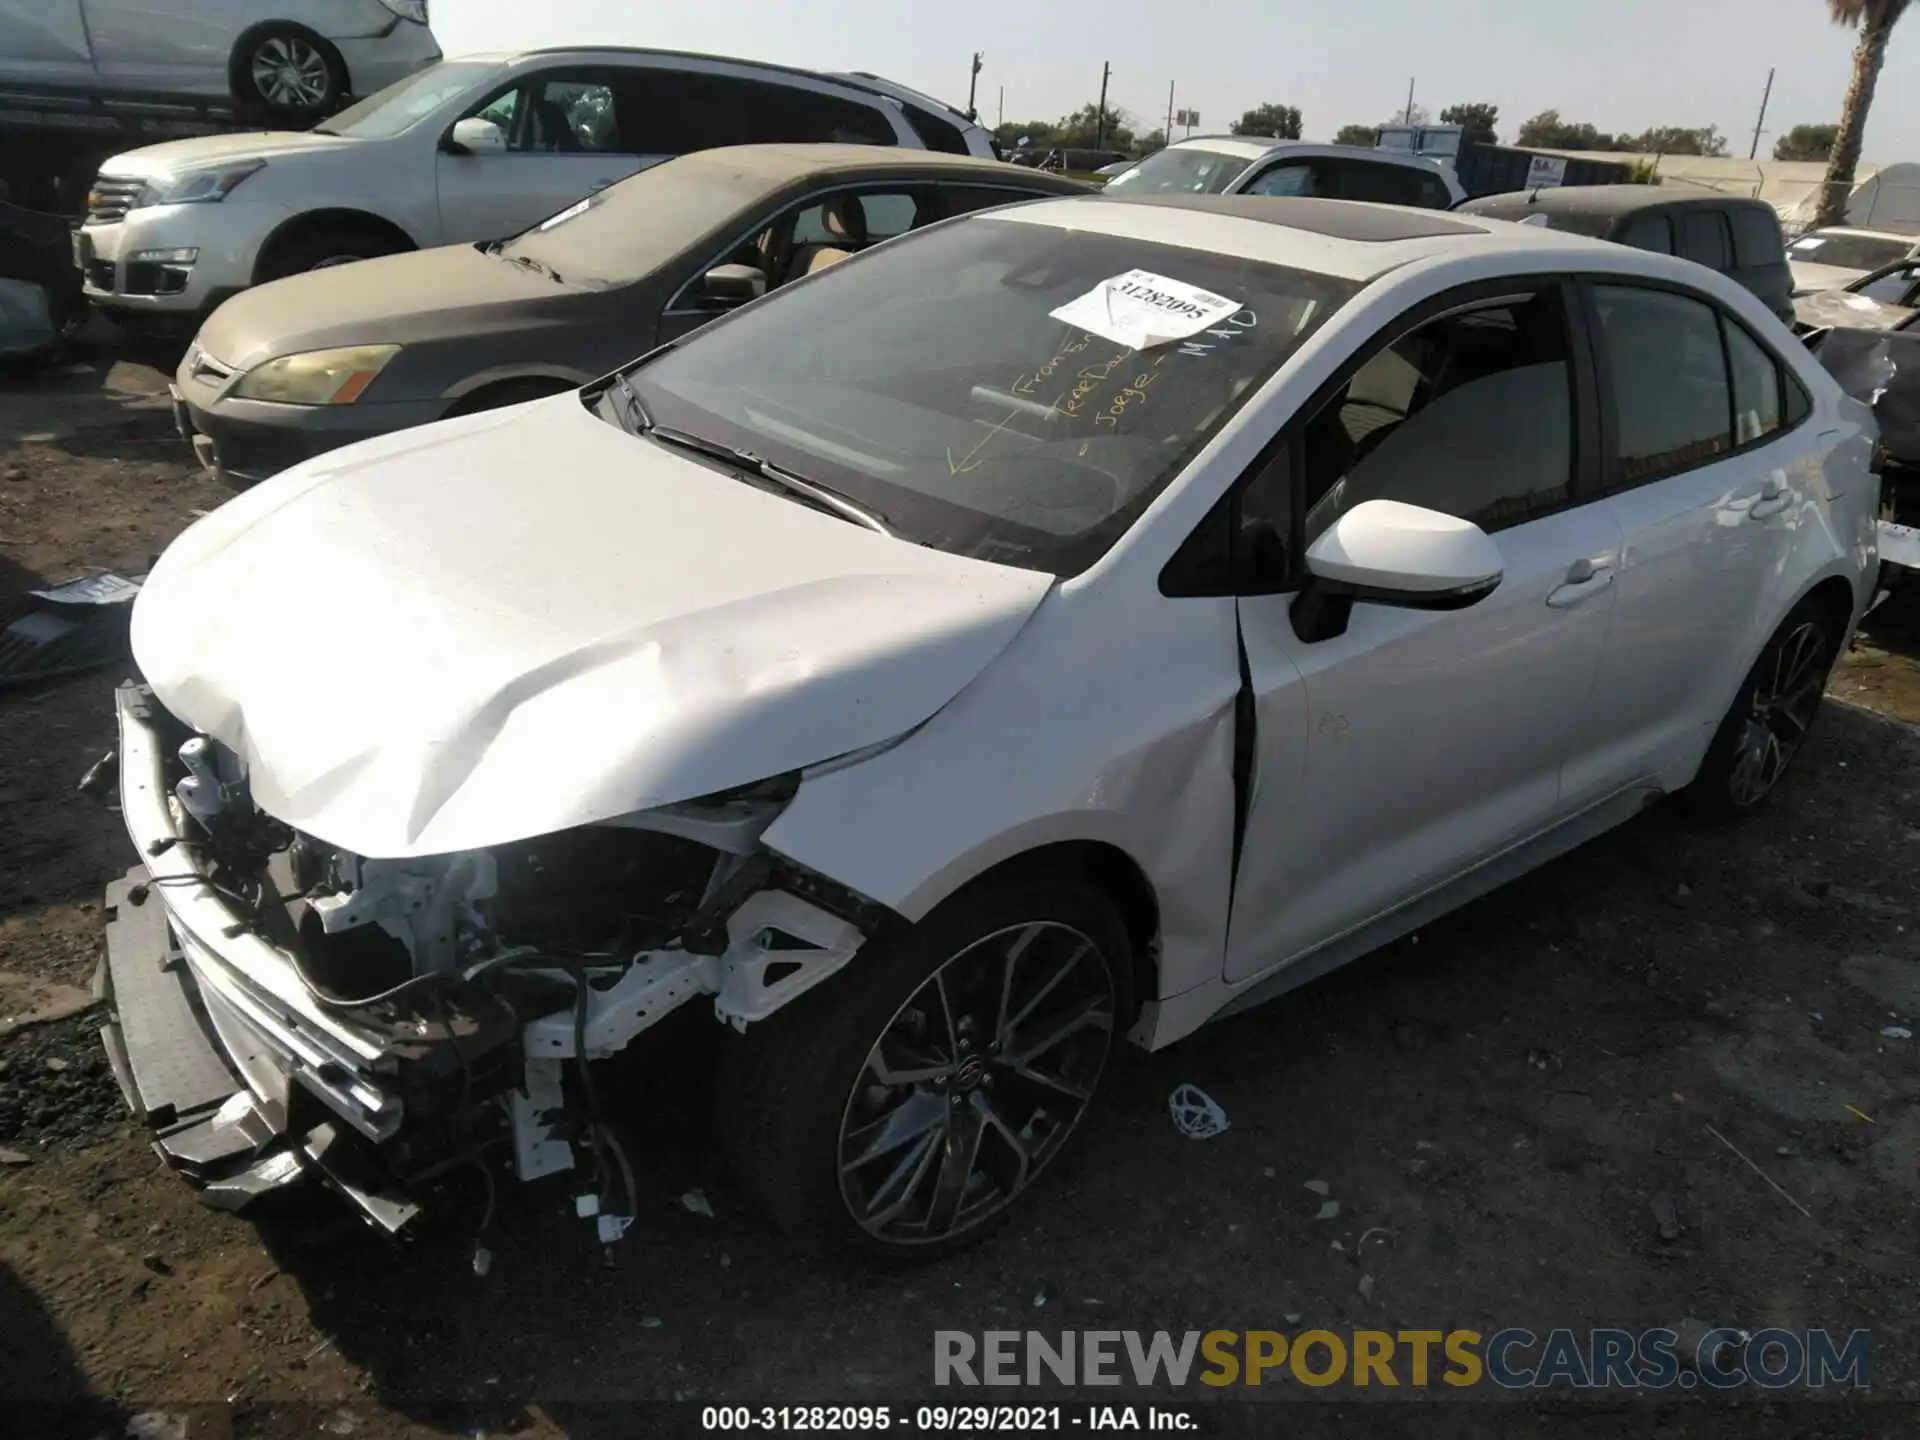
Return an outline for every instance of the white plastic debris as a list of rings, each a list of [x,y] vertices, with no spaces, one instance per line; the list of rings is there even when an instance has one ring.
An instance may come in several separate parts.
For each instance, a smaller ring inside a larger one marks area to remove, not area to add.
[[[584,1193],[575,1196],[575,1209],[577,1218],[591,1218],[598,1215],[600,1210],[600,1202],[598,1194]]]
[[[1883,1038],[1900,1040],[1911,1039],[1913,1035],[1912,1030],[1906,1027],[1897,1025],[1890,1025],[1882,1029],[1880,1033]]]
[[[492,1252],[486,1246],[477,1246],[472,1257],[472,1265],[473,1271],[477,1277],[484,1278],[490,1273],[493,1257]]]
[[[682,1195],[680,1203],[689,1212],[713,1219],[714,1213],[703,1191],[699,1189],[692,1189]]]
[[[1371,1300],[1374,1290],[1374,1277],[1370,1274],[1365,1274],[1360,1279],[1358,1289],[1361,1296],[1364,1300]]]
[[[602,1244],[610,1245],[620,1240],[633,1221],[634,1217],[628,1216],[602,1214],[597,1217],[596,1225],[598,1238]]]
[[[1229,1120],[1222,1108],[1200,1088],[1189,1083],[1178,1086],[1170,1096],[1169,1107],[1172,1120],[1181,1133],[1192,1139],[1213,1138],[1229,1129]]]
[[[1339,1216],[1342,1207],[1338,1200],[1326,1199],[1322,1204],[1314,1219],[1321,1221],[1330,1220]]]
[[[1323,1197],[1330,1195],[1330,1184],[1323,1180],[1315,1179],[1304,1182],[1303,1188]]]

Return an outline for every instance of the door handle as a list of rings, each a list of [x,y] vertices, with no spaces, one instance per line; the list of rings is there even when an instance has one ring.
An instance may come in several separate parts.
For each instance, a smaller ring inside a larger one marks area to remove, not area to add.
[[[1597,562],[1583,557],[1570,567],[1565,581],[1548,594],[1546,603],[1550,608],[1561,609],[1571,608],[1604,591],[1613,584],[1614,574],[1610,562],[1603,560]]]

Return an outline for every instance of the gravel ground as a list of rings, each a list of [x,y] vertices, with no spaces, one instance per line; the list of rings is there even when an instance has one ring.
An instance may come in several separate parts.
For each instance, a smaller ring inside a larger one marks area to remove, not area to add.
[[[477,1172],[456,1176],[417,1239],[385,1243],[323,1194],[295,1193],[240,1217],[201,1208],[119,1110],[86,1014],[0,1038],[0,1412],[31,1417],[21,1434],[122,1433],[201,1435],[635,1434],[688,1417],[626,1406],[678,1399],[761,1403],[925,1397],[935,1329],[1645,1327],[1695,1315],[1717,1323],[1872,1329],[1876,1399],[1781,1412],[1619,1399],[1555,1419],[1560,1432],[1703,1434],[1725,1417],[1744,1433],[1914,1433],[1920,1044],[1888,1029],[1920,1030],[1920,665],[1920,603],[1906,595],[1876,616],[1798,770],[1768,813],[1733,829],[1700,829],[1666,808],[1288,1000],[1122,1066],[1074,1161],[1049,1179],[1028,1218],[985,1246],[929,1268],[885,1272],[798,1255],[747,1206],[706,1139],[703,1078],[629,1094],[625,1113],[650,1196],[632,1238],[608,1261],[559,1188],[501,1186],[493,1269],[483,1280],[470,1265],[483,1196]],[[221,495],[170,438],[155,371],[106,355],[0,395],[0,597],[91,565],[138,566]],[[0,970],[84,985],[100,953],[100,890],[132,861],[117,818],[77,799],[72,782],[111,741],[111,671],[0,697]],[[1523,1406],[1447,1405],[1390,1412],[1420,1433],[1533,1425]],[[1195,1143],[1169,1125],[1165,1098],[1182,1081],[1203,1085],[1232,1118],[1225,1135]],[[1290,1405],[1287,1424],[1306,1421],[1359,1423],[1329,1405]],[[1205,1408],[1210,1427],[1258,1409],[1242,1398]],[[1266,1387],[1264,1398],[1300,1401],[1299,1386]],[[680,1202],[699,1187],[711,1217]]]

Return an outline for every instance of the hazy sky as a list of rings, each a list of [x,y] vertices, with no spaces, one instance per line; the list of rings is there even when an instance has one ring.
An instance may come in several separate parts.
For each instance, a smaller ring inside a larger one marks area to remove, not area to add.
[[[907,0],[698,0],[685,6],[626,0],[432,0],[433,25],[445,51],[586,43],[622,43],[732,54],[824,69],[869,70],[964,106],[971,51],[986,52],[976,103],[988,124],[995,122],[1002,89],[1008,119],[1054,118],[1096,98],[1103,60],[1114,67],[1108,99],[1153,129],[1165,119],[1169,81],[1176,84],[1176,105],[1198,107],[1205,130],[1221,129],[1251,105],[1277,100],[1302,109],[1307,138],[1329,138],[1342,124],[1381,122],[1404,105],[1408,80],[1416,76],[1416,102],[1438,110],[1459,100],[1497,103],[1502,140],[1511,140],[1521,120],[1547,107],[1610,131],[1637,131],[1658,124],[1720,126],[1736,155],[1745,156],[1769,67],[1778,67],[1760,153],[1793,124],[1837,120],[1854,36],[1829,23],[1825,0],[1613,0],[1607,4],[1516,4],[1482,0],[1369,0],[1341,7],[1254,0],[1112,0],[1100,5],[1043,5],[993,0],[918,5]],[[1920,160],[1920,108],[1911,79],[1920,60],[1920,10],[1897,30],[1867,135],[1866,156],[1876,161]]]

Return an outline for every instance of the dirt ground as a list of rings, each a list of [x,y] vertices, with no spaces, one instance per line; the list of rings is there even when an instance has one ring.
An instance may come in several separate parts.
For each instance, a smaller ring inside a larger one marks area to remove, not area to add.
[[[1646,1328],[1693,1316],[1717,1324],[1873,1331],[1874,1399],[1835,1405],[1781,1433],[1901,1433],[1920,1417],[1920,1296],[1920,1041],[1886,1033],[1920,1026],[1920,595],[1906,594],[1874,616],[1796,773],[1766,815],[1730,829],[1699,828],[1663,807],[1557,864],[1294,997],[1122,1066],[1105,1108],[1025,1220],[982,1248],[928,1268],[886,1273],[795,1255],[742,1198],[705,1138],[702,1089],[690,1084],[632,1111],[653,1205],[609,1261],[560,1188],[502,1186],[497,1252],[485,1279],[471,1265],[481,1188],[455,1189],[409,1244],[384,1242],[324,1194],[292,1195],[240,1218],[203,1209],[123,1114],[86,1015],[0,1037],[0,1406],[26,1434],[641,1434],[655,1413],[618,1404],[668,1400],[771,1403],[926,1396],[935,1329]],[[0,378],[0,598],[94,565],[141,569],[189,519],[223,499],[171,433],[159,371],[105,355],[31,382]],[[133,860],[117,816],[77,797],[73,782],[112,741],[111,671],[0,696],[0,972],[85,985],[101,949],[100,890]],[[1182,1081],[1201,1085],[1231,1117],[1225,1135],[1189,1141],[1168,1122],[1167,1094]],[[1637,1430],[1653,1401],[1614,1401],[1608,1425]],[[1312,1180],[1341,1205],[1327,1221]],[[712,1216],[680,1203],[697,1186]]]

